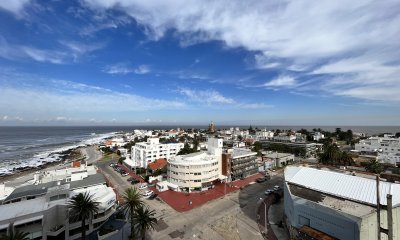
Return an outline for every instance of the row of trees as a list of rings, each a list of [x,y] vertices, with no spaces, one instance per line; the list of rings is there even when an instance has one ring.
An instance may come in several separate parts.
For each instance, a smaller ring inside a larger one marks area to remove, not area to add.
[[[131,234],[130,239],[134,240],[138,237],[144,240],[145,239],[145,235],[148,230],[153,229],[157,222],[157,220],[154,216],[155,214],[154,210],[150,210],[144,203],[141,198],[140,192],[135,188],[129,188],[125,190],[123,197],[124,203],[122,206],[122,210],[126,217],[130,220],[131,230]],[[81,239],[85,240],[86,236],[86,228],[85,226],[87,222],[92,220],[94,215],[98,213],[99,207],[98,209],[99,203],[94,200],[88,193],[80,193],[72,197],[69,203],[68,207],[70,210],[71,218],[81,221]]]
[[[195,149],[195,145],[192,149],[187,142],[186,144],[185,142],[184,147],[185,148],[180,149],[180,151],[176,154],[179,155],[184,155],[192,153],[197,152],[197,145]]]
[[[298,147],[290,147],[284,144],[274,143],[275,144],[271,144],[265,149],[272,151],[288,153],[291,153],[297,156],[305,157],[306,153],[306,151],[304,148]]]

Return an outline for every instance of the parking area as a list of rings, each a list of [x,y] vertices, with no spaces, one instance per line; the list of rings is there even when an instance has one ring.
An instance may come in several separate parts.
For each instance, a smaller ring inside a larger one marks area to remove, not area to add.
[[[222,183],[216,184],[215,188],[209,191],[201,193],[181,193],[169,191],[158,193],[158,197],[154,199],[144,198],[145,203],[156,212],[156,217],[159,221],[154,231],[150,232],[148,239],[256,239],[263,239],[257,220],[257,216],[260,204],[260,199],[265,197],[264,191],[277,185],[282,185],[282,178],[273,174],[271,180],[267,180],[260,183],[256,182],[257,178],[264,177],[260,173],[249,178],[234,182],[226,185]],[[129,176],[123,176],[108,165],[112,162],[110,161],[101,161],[96,164],[110,182],[116,191],[121,193],[127,188],[132,186],[139,187],[141,183],[133,184],[126,180],[133,178],[143,182],[143,179],[132,172],[128,172]],[[141,190],[142,194],[147,190],[152,190],[156,192],[153,187]],[[120,168],[124,169],[124,165]]]
[[[158,193],[159,198],[160,198],[178,212],[182,212],[189,211],[202,205],[208,202],[222,197],[225,195],[238,190],[250,184],[254,183],[256,179],[264,176],[260,174],[257,174],[245,179],[236,181],[231,183],[216,183],[213,189],[207,190],[209,191],[188,193],[182,192],[177,192],[170,190],[163,192],[158,192],[154,187],[151,189]]]

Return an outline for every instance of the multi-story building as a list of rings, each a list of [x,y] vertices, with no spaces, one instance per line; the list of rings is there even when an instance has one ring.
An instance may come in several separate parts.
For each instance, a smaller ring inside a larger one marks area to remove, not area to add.
[[[258,165],[256,160],[257,156],[257,152],[253,152],[249,149],[239,148],[235,148],[227,150],[227,152],[222,154],[222,175],[228,176],[228,181],[233,181],[245,178],[258,172]]]
[[[271,145],[276,144],[282,144],[287,146],[292,149],[301,148],[299,149],[304,149],[305,154],[305,158],[306,157],[316,156],[317,153],[323,150],[322,149],[323,144],[315,143],[292,142],[283,142],[272,140],[260,140],[259,142],[262,144],[263,148],[267,148]]]
[[[286,224],[293,239],[316,239],[310,237],[310,233],[316,234],[322,239],[365,240],[374,240],[378,239],[377,207],[377,182],[373,179],[349,175],[341,173],[304,167],[294,167],[290,166],[285,169],[284,196],[284,212]],[[379,181],[380,205],[380,225],[379,227],[392,230],[394,240],[400,240],[400,184]],[[393,219],[392,224],[388,224],[389,221],[387,217],[388,209],[392,209]],[[388,206],[387,195],[391,194],[392,204]],[[388,239],[386,234],[382,233],[381,240]]]
[[[0,236],[7,234],[10,228],[27,233],[30,239],[42,239],[46,240],[57,239],[77,239],[81,237],[81,221],[71,217],[68,208],[69,199],[74,196],[80,193],[89,193],[96,202],[99,202],[99,208],[98,212],[86,226],[88,235],[98,229],[115,211],[116,195],[111,187],[107,187],[104,177],[100,174],[89,175],[82,179],[76,180],[73,173],[70,180],[65,179],[61,181],[54,181],[33,185],[29,185],[17,188],[3,200],[0,206]]]
[[[314,132],[313,135],[313,139],[314,141],[318,141],[325,138],[324,134],[323,134],[320,132]]]
[[[200,152],[184,155],[179,155],[168,159],[167,171],[168,181],[170,184],[176,186],[174,190],[179,191],[185,191],[189,192],[194,191],[202,191],[207,190],[212,187],[215,182],[216,181],[227,178],[221,175],[221,163],[223,142],[222,139],[208,138],[208,147],[207,151]]]
[[[378,153],[377,160],[382,163],[386,163],[391,164],[395,166],[400,166],[400,153]]]
[[[184,147],[184,143],[171,143],[163,144],[159,143],[159,138],[149,138],[146,142],[138,143],[134,146],[132,146],[131,153],[131,164],[133,165],[128,167],[135,168],[139,167],[142,168],[147,168],[147,164],[152,162],[158,159],[163,158],[168,159],[174,156]]]
[[[263,152],[263,153],[262,157],[265,164],[265,168],[283,167],[284,166],[291,164],[293,164],[294,160],[294,154],[286,153],[281,153],[269,151],[267,152]]]
[[[391,135],[385,134],[384,137],[371,137],[367,139],[363,140],[359,140],[361,141],[355,145],[355,150],[359,151],[363,153],[372,153],[376,152],[383,153],[391,153],[395,154],[400,153],[400,138],[395,138]]]

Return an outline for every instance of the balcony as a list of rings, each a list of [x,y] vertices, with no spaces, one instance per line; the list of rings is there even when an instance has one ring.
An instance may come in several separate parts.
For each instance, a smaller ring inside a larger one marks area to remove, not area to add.
[[[65,225],[57,225],[55,226],[49,230],[48,229],[47,235],[50,236],[57,236],[62,232],[65,230]]]

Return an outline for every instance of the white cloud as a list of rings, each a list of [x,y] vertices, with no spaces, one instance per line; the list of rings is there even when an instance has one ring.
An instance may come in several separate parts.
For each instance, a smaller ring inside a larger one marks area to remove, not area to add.
[[[125,75],[133,72],[137,74],[146,74],[150,72],[151,71],[149,66],[147,65],[140,65],[136,68],[131,67],[126,63],[117,63],[115,64],[109,65],[104,68],[103,71],[104,72],[109,74],[118,75]]]
[[[221,104],[231,104],[235,102],[233,99],[226,97],[222,95],[218,92],[214,90],[194,90],[187,88],[181,88],[177,91],[181,94],[186,96],[191,101],[210,104],[216,103]]]
[[[11,60],[23,60],[27,58],[40,62],[47,62],[55,64],[63,64],[67,62],[72,59],[76,60],[76,59],[84,54],[86,54],[104,47],[105,43],[93,43],[90,45],[78,42],[71,41],[59,41],[64,47],[56,50],[52,49],[44,49],[36,48],[31,46],[14,44],[9,43],[6,39],[0,36],[0,57],[2,57]]]
[[[114,64],[106,66],[103,70],[103,72],[110,74],[117,75],[125,75],[134,71],[135,70],[127,66],[127,64],[123,63],[116,63],[118,64]]]
[[[326,79],[313,83],[312,88],[325,91],[324,87],[334,78],[338,81],[338,76],[345,75],[345,81],[340,83],[342,87],[333,93],[339,93],[343,89],[365,87],[375,83],[375,88],[381,84],[388,84],[392,87],[400,87],[400,82],[393,72],[400,67],[400,27],[400,16],[398,12],[400,2],[395,0],[383,1],[359,0],[317,1],[310,4],[308,0],[270,1],[251,0],[247,1],[209,0],[200,1],[190,0],[165,1],[159,0],[142,1],[138,0],[127,1],[121,0],[85,0],[87,5],[97,10],[117,9],[134,18],[139,25],[143,26],[150,39],[158,40],[169,30],[174,30],[174,34],[181,42],[182,47],[212,40],[220,40],[228,47],[239,47],[256,52],[254,61],[256,68],[297,71],[296,80],[300,85],[302,72],[310,77],[309,73],[317,73],[326,75]],[[270,87],[281,87],[294,86],[295,81],[287,78],[266,83]],[[361,99],[370,99],[363,94],[357,94],[353,91],[347,93]]]
[[[104,47],[106,45],[103,42],[99,43],[92,42],[91,44],[87,44],[75,41],[60,41],[61,44],[65,46],[70,50],[72,55],[75,61],[76,59],[82,55],[98,50]]]
[[[147,65],[141,65],[139,66],[133,71],[137,74],[145,74],[150,72],[150,67]]]
[[[270,81],[265,83],[263,86],[268,87],[266,88],[272,87],[270,88],[277,87],[292,87],[296,85],[297,84],[296,79],[290,76],[282,75]]]
[[[224,96],[217,91],[213,90],[195,90],[187,88],[179,88],[177,92],[187,97],[189,101],[202,104],[206,104],[208,106],[222,106],[226,108],[254,109],[269,108],[273,106],[262,103],[253,103],[239,102],[231,98]]]
[[[14,14],[18,16],[20,15],[24,8],[30,1],[31,0],[13,0],[9,1],[5,0],[4,1],[0,1],[0,8],[2,8],[13,13]]]
[[[2,119],[19,120],[15,117],[9,117],[19,114],[21,119],[31,120],[36,119],[53,119],[53,121],[69,121],[70,117],[90,119],[94,115],[99,115],[106,116],[110,113],[114,113],[119,111],[124,113],[141,111],[167,109],[179,109],[187,107],[184,102],[144,97],[136,94],[129,94],[89,85],[62,80],[46,79],[32,75],[26,75],[8,71],[1,69],[0,74],[0,111],[6,116]]]

